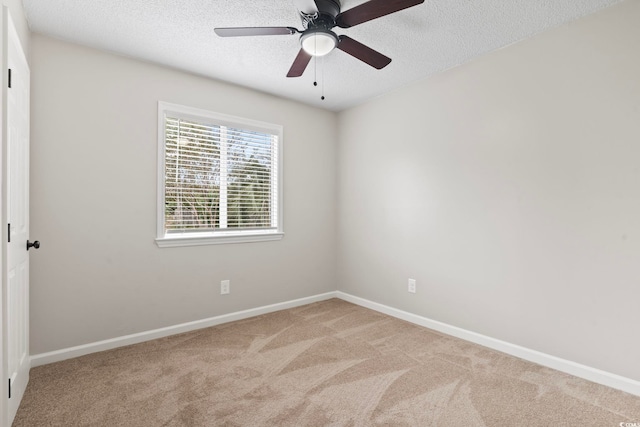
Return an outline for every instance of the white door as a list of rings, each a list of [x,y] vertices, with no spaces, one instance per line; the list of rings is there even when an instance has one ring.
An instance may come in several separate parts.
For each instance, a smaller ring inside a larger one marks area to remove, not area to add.
[[[3,214],[6,221],[4,225],[6,232],[4,256],[3,285],[6,289],[3,319],[6,323],[4,342],[6,346],[6,374],[5,379],[8,383],[8,403],[7,408],[8,426],[13,420],[27,385],[30,366],[29,353],[29,260],[27,242],[29,235],[29,93],[30,71],[13,23],[6,8],[4,8],[3,19],[3,44],[5,81],[7,85],[4,89],[3,121],[5,125],[3,131]]]

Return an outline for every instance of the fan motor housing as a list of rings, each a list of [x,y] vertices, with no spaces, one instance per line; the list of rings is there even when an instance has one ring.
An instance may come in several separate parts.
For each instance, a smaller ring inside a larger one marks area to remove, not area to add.
[[[340,0],[314,0],[321,15],[328,15],[335,19],[340,12],[341,8]]]
[[[309,30],[324,29],[329,30],[336,26],[336,17],[339,15],[341,6],[339,0],[315,0],[318,11],[317,15],[311,16],[302,15],[302,23],[305,30]]]

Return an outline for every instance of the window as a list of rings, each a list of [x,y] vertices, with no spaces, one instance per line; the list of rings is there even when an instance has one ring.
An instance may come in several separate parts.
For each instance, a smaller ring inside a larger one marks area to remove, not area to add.
[[[182,106],[159,102],[158,215],[158,232],[156,242],[161,247],[276,240],[283,238],[282,223],[281,167],[282,151],[282,127]]]

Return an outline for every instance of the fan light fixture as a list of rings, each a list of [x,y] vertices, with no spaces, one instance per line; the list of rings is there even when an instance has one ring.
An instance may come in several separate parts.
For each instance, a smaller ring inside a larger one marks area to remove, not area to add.
[[[313,29],[315,30],[305,32],[301,37],[301,45],[305,52],[312,56],[324,56],[331,52],[338,44],[338,37],[332,31],[323,29]]]
[[[294,27],[283,26],[269,27],[236,27],[214,28],[215,33],[221,37],[268,36],[301,34],[300,41],[301,47],[286,77],[301,77],[314,56],[324,56],[337,49],[379,70],[389,65],[392,59],[344,34],[339,36],[331,30],[336,27],[346,29],[422,4],[426,0],[358,0],[359,5],[345,11],[341,10],[342,0],[289,0],[296,4],[304,30],[300,30]]]

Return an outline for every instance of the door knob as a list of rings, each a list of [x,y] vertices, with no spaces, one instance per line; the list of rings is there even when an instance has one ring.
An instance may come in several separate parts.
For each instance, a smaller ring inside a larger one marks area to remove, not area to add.
[[[27,241],[27,252],[31,247],[35,247],[33,248],[38,249],[40,246],[40,242],[36,240],[37,241],[31,242],[28,239]]]

